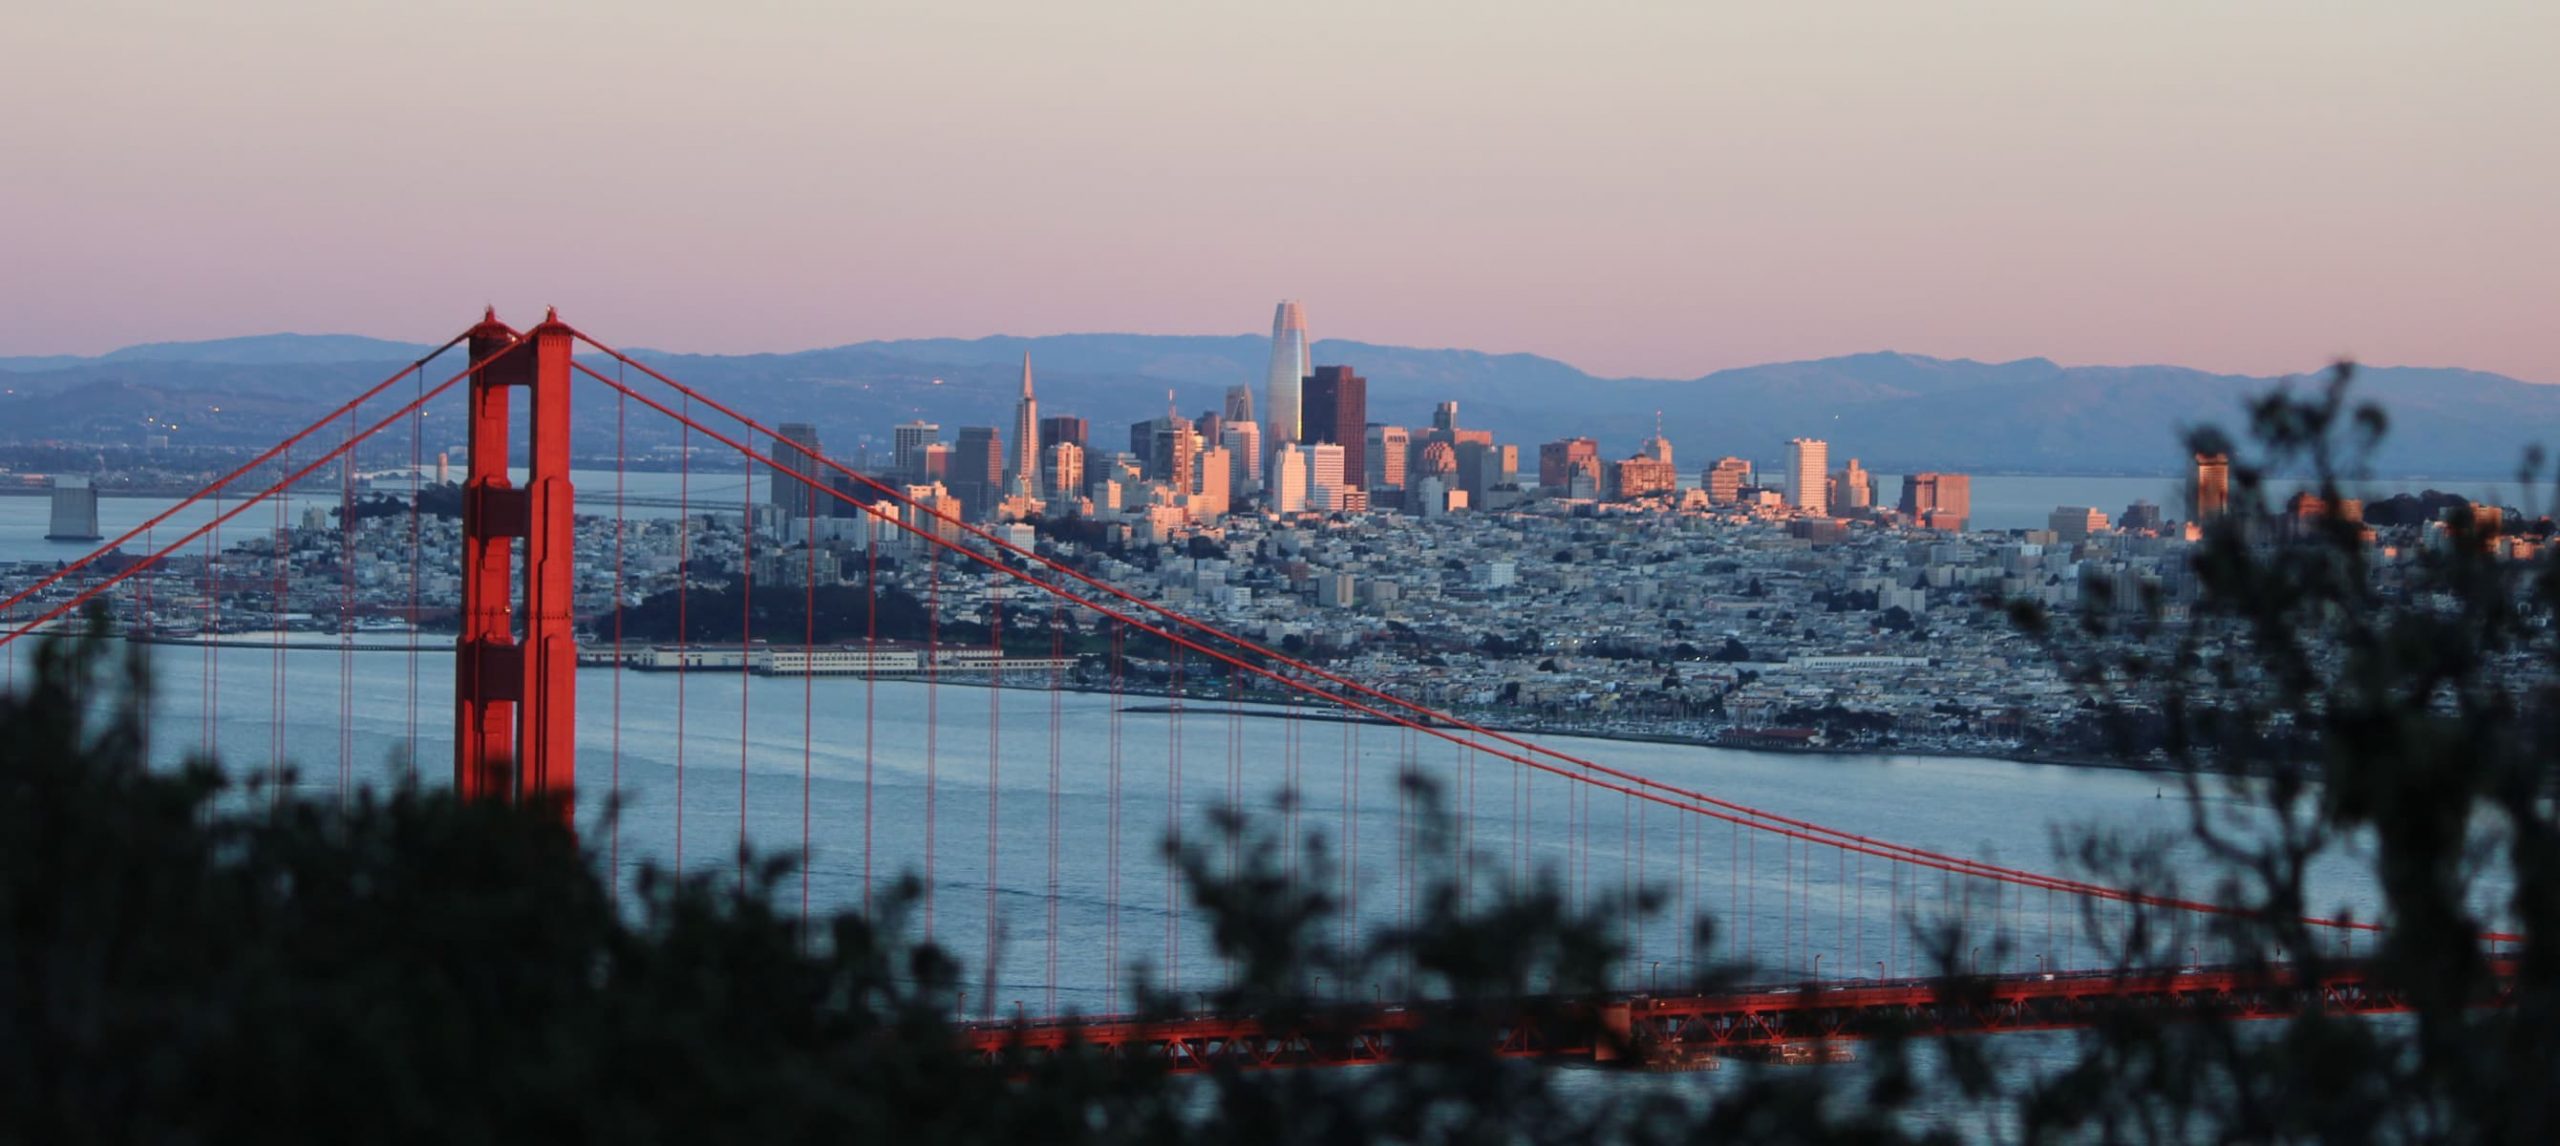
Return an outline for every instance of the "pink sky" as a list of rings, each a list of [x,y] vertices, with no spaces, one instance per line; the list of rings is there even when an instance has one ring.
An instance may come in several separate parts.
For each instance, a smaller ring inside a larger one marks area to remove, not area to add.
[[[1550,354],[1597,372],[1684,376],[1726,366],[1873,349],[2284,372],[2346,353],[2377,363],[2463,365],[2560,382],[2560,4],[2359,0],[1808,4],[1464,0],[988,4],[787,0],[589,3],[92,2],[13,13],[0,100],[0,353],[90,353],[133,342],[291,330],[434,340],[466,323],[485,300],[526,318],[545,302],[609,340],[687,350],[794,349],[884,337],[1083,331],[1238,332],[1266,329],[1274,299],[1304,298],[1317,336]]]

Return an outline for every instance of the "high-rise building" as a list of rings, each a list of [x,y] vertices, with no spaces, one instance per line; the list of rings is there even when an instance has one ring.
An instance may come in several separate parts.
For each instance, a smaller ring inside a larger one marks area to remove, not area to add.
[[[1827,492],[1829,473],[1827,467],[1827,442],[1819,439],[1797,438],[1788,442],[1788,490],[1792,505],[1799,511],[1824,517],[1829,511]]]
[[[936,441],[925,443],[920,452],[918,483],[947,483],[952,472],[952,447],[944,442]]]
[[[1567,482],[1563,493],[1567,498],[1577,500],[1597,500],[1606,492],[1606,475],[1602,462],[1596,456],[1572,458],[1568,464]]]
[[[1142,469],[1151,466],[1154,455],[1156,438],[1164,423],[1164,419],[1149,419],[1131,423],[1129,427],[1128,452],[1139,460]],[[1145,476],[1161,476],[1148,471]]]
[[[1453,399],[1437,403],[1434,410],[1432,430],[1427,437],[1431,440],[1450,441],[1454,446],[1458,423],[1459,403]]]
[[[1872,507],[1874,492],[1872,475],[1865,471],[1857,458],[1851,458],[1845,468],[1832,476],[1830,501],[1833,506],[1849,510],[1864,510]]]
[[[1231,386],[1226,390],[1221,412],[1223,423],[1258,423],[1252,389],[1246,385]]]
[[[1228,420],[1222,428],[1219,445],[1229,452],[1231,468],[1230,490],[1234,496],[1257,492],[1261,487],[1260,477],[1261,437],[1259,425],[1251,420]]]
[[[956,542],[962,534],[960,522],[967,512],[960,499],[954,496],[939,482],[908,486],[905,491],[912,508],[906,512],[907,519],[947,542]]]
[[[1023,358],[1020,389],[1014,425],[1015,438],[1009,458],[1006,494],[1035,498],[1043,496],[1038,408],[1033,389],[1033,376],[1030,357],[1027,351]]]
[[[822,512],[822,496],[813,480],[822,480],[817,459],[820,455],[819,437],[815,426],[807,423],[782,423],[772,444],[768,502],[779,510],[786,521],[797,521]],[[785,471],[797,471],[795,477]]]
[[[1156,422],[1148,456],[1149,475],[1168,484],[1177,494],[1190,492],[1194,480],[1196,459],[1202,444],[1199,436],[1189,419],[1170,414]]]
[[[1673,446],[1661,430],[1661,412],[1657,411],[1655,433],[1641,444],[1638,452],[1639,456],[1650,458],[1668,466],[1674,466]]]
[[[1410,453],[1410,436],[1405,427],[1379,424],[1367,426],[1365,449],[1366,488],[1373,491],[1404,488],[1407,483],[1407,471]]]
[[[1308,467],[1308,500],[1310,508],[1330,511],[1343,507],[1341,493],[1353,487],[1348,470],[1348,452],[1342,444],[1334,442],[1319,442],[1307,447]]]
[[[1729,505],[1739,501],[1739,490],[1754,483],[1753,467],[1749,460],[1728,456],[1720,459],[1701,475],[1701,485],[1708,491],[1710,504]]]
[[[1597,442],[1590,438],[1576,437],[1545,443],[1540,446],[1539,486],[1554,493],[1568,492],[1574,468],[1587,461],[1596,467],[1598,457]]]
[[[1225,515],[1231,506],[1230,480],[1233,470],[1232,460],[1224,445],[1212,445],[1201,449],[1195,461],[1195,472],[1189,504],[1194,520],[1214,520]]]
[[[1043,450],[1043,482],[1052,497],[1071,498],[1081,495],[1084,488],[1084,450],[1081,445],[1060,441]]]
[[[833,493],[821,503],[820,515],[841,519],[855,519],[868,520],[876,517],[871,508],[886,498],[885,494],[871,486],[841,471],[831,471],[827,476],[827,482]]]
[[[897,425],[893,431],[893,464],[901,481],[921,484],[935,479],[926,477],[925,451],[928,446],[939,440],[940,426],[935,423],[919,420]]]
[[[1497,447],[1474,441],[1453,444],[1447,441],[1433,441],[1421,450],[1437,468],[1437,456],[1447,450],[1448,466],[1439,470],[1445,488],[1463,491],[1472,504],[1482,505],[1490,488],[1512,482],[1516,476],[1517,449],[1514,445]]]
[[[1921,472],[1904,475],[1898,509],[1911,523],[1925,528],[1961,531],[1966,527],[1970,513],[1970,475],[1954,473]]]
[[[1270,455],[1270,478],[1267,491],[1269,507],[1279,514],[1293,514],[1305,511],[1308,488],[1308,457],[1304,449],[1295,443],[1282,443],[1275,446]]]
[[[1040,420],[1038,428],[1040,441],[1045,446],[1057,444],[1068,444],[1081,447],[1088,444],[1086,419],[1080,416],[1064,415],[1045,415]]]
[[[2109,524],[2107,516],[2098,508],[2081,506],[2058,507],[2048,515],[2049,528],[2062,542],[2076,542],[2086,540],[2091,534],[2105,531]]]
[[[1302,385],[1311,368],[1306,320],[1299,302],[1289,299],[1278,304],[1273,327],[1273,342],[1262,425],[1272,445],[1302,441]]]
[[[1001,435],[997,428],[990,426],[961,427],[951,463],[952,473],[947,485],[962,504],[965,513],[972,518],[984,517],[1002,497],[1007,456],[1002,446]]]
[[[1672,492],[1677,488],[1677,471],[1668,459],[1641,453],[1613,463],[1610,468],[1611,497],[1623,501]]]
[[[2214,520],[2227,512],[2229,496],[2229,457],[2225,454],[2196,454],[2194,485],[2190,492],[2190,519],[2199,523]]]
[[[1343,484],[1348,488],[1363,488],[1367,480],[1366,461],[1366,380],[1346,366],[1320,366],[1306,379],[1303,391],[1301,440],[1314,443],[1328,443],[1342,446],[1344,457]]]
[[[1444,488],[1456,488],[1462,464],[1461,450],[1444,441],[1434,441],[1424,446],[1412,459],[1412,465],[1407,474],[1409,483],[1425,476],[1435,476],[1443,479]]]

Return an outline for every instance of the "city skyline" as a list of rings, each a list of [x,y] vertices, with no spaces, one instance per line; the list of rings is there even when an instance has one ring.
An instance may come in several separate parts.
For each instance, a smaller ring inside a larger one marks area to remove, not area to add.
[[[1483,0],[713,5],[691,0],[142,3],[13,11],[0,205],[0,713],[1,877],[0,1099],[35,1137],[516,1137],[636,1126],[675,1140],[1704,1139],[2543,1140],[2560,1050],[2542,1037],[2560,805],[2545,773],[2560,712],[2560,195],[2560,1],[1939,0],[1938,4]]]

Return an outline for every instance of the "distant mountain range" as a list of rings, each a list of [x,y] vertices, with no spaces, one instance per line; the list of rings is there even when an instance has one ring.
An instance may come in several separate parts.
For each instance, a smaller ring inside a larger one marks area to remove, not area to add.
[[[1829,439],[1835,464],[1854,456],[1879,473],[1934,468],[1979,472],[2152,474],[2176,471],[2181,431],[2206,422],[2239,428],[2244,400],[2278,381],[2170,366],[2068,367],[2040,358],[1992,364],[1885,352],[1729,369],[1691,379],[1598,378],[1552,358],[1327,340],[1313,350],[1318,362],[1350,364],[1369,380],[1371,420],[1426,425],[1434,402],[1458,399],[1462,422],[1526,446],[1576,433],[1598,438],[1606,458],[1629,455],[1660,419],[1686,471],[1727,453],[1774,465],[1792,436]],[[867,443],[884,453],[891,425],[911,419],[1009,427],[1022,354],[1032,355],[1043,412],[1086,415],[1099,442],[1115,442],[1127,423],[1162,413],[1168,392],[1185,415],[1216,408],[1228,385],[1261,385],[1270,344],[1263,336],[1075,335],[879,341],[795,353],[712,356],[638,352],[669,373],[765,420],[815,422],[831,452],[852,456]],[[0,357],[0,440],[141,441],[148,417],[179,426],[171,441],[243,444],[269,441],[428,351],[428,347],[346,335],[268,335],[203,342],[145,344],[94,357]],[[2382,476],[2510,478],[2523,450],[2560,430],[2560,388],[2459,369],[2364,368],[2356,392],[2386,409],[2393,428],[2375,468]],[[581,448],[609,445],[614,411],[601,387],[579,397]],[[654,415],[634,409],[631,438],[644,445],[672,440]],[[432,433],[429,450],[457,445],[458,419]],[[432,382],[461,367],[451,354],[430,371]]]

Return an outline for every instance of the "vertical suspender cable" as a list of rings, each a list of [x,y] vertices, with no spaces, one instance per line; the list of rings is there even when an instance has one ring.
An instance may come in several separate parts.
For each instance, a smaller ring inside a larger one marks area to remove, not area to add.
[[[219,629],[217,567],[223,490],[217,489],[214,494],[215,526],[205,537],[204,560],[204,598],[202,632],[202,704],[203,730],[201,740],[208,758],[218,756],[218,658]]]
[[[989,663],[985,688],[988,700],[987,825],[985,880],[985,968],[991,982],[997,973],[998,938],[998,902],[1000,822],[999,818],[1000,776],[1000,700],[1003,691],[1004,619],[1002,610],[1003,582],[999,579],[989,581],[989,629],[993,658]],[[996,999],[986,999],[987,1013],[994,1014]]]
[[[622,883],[619,857],[622,751],[622,706],[624,678],[629,667],[625,657],[626,556],[625,551],[627,484],[627,429],[628,395],[616,392],[615,507],[613,542],[613,600],[612,615],[613,665],[611,681],[611,714],[607,876],[612,900],[618,908]],[[615,370],[620,378],[625,368],[617,361]]]
[[[269,619],[272,629],[272,679],[270,683],[270,728],[271,750],[270,775],[274,800],[281,802],[284,795],[284,692],[286,669],[284,617],[289,610],[290,586],[288,564],[291,546],[286,530],[286,497],[280,495],[273,499],[275,526],[271,536],[275,574]]]
[[[862,863],[862,904],[866,915],[872,908],[875,790],[875,701],[878,672],[878,552],[884,536],[876,511],[866,510],[863,517],[866,569],[864,582],[865,612],[864,719]]]
[[[1167,924],[1165,946],[1164,988],[1178,993],[1182,987],[1180,956],[1181,899],[1178,857],[1182,842],[1180,810],[1182,769],[1181,717],[1182,651],[1179,645],[1169,645],[1167,684],[1168,712],[1167,802],[1165,835]]]
[[[1044,982],[1044,1016],[1056,1016],[1059,957],[1060,852],[1064,667],[1063,607],[1053,602],[1050,615],[1051,655],[1049,701],[1049,766],[1047,789],[1046,959]]]
[[[814,737],[814,683],[817,668],[814,653],[817,528],[819,499],[813,488],[804,497],[806,516],[803,541],[804,558],[803,645],[803,779],[800,854],[801,910],[804,944],[813,938],[809,929],[812,855],[812,812]]]
[[[935,874],[938,855],[938,737],[939,715],[938,692],[940,654],[939,637],[940,542],[928,543],[925,678],[926,682],[924,872],[924,936],[931,943],[936,932],[936,910],[939,893]],[[937,538],[941,529],[938,521],[935,526]]]
[[[738,580],[741,602],[739,697],[739,762],[737,875],[740,891],[745,889],[748,870],[748,801],[750,730],[749,717],[753,648],[754,539],[757,526],[754,499],[753,457],[742,453],[742,511],[740,525],[740,567]]]
[[[422,594],[423,526],[422,516],[423,483],[422,479],[418,484],[420,492],[413,494],[409,510],[409,594],[407,628],[413,649],[405,659],[407,666],[407,688],[406,741],[409,766],[414,768],[418,749],[419,681],[419,658],[414,647],[421,643],[420,615],[423,603]],[[411,429],[411,464],[413,472],[423,475],[424,362],[417,377],[412,410],[408,418]]]
[[[1114,618],[1110,646],[1110,686],[1108,774],[1108,802],[1105,869],[1106,891],[1105,957],[1106,1011],[1116,1010],[1119,975],[1119,934],[1122,911],[1120,854],[1122,802],[1122,727],[1123,683],[1126,624]]]
[[[336,626],[340,650],[339,795],[341,809],[345,807],[351,784],[353,745],[354,594],[354,533],[356,525],[353,503],[354,458],[352,450],[341,458],[338,509],[338,563],[341,589]],[[423,477],[413,465],[411,472],[411,509],[424,487]],[[350,419],[345,438],[351,440],[356,426]],[[413,661],[418,651],[411,649],[404,654]]]
[[[679,507],[677,534],[677,636],[674,765],[674,866],[679,875],[683,869],[684,845],[684,790],[686,755],[688,665],[696,651],[689,627],[690,547],[690,469],[692,421],[688,396],[680,423],[679,464]]]

